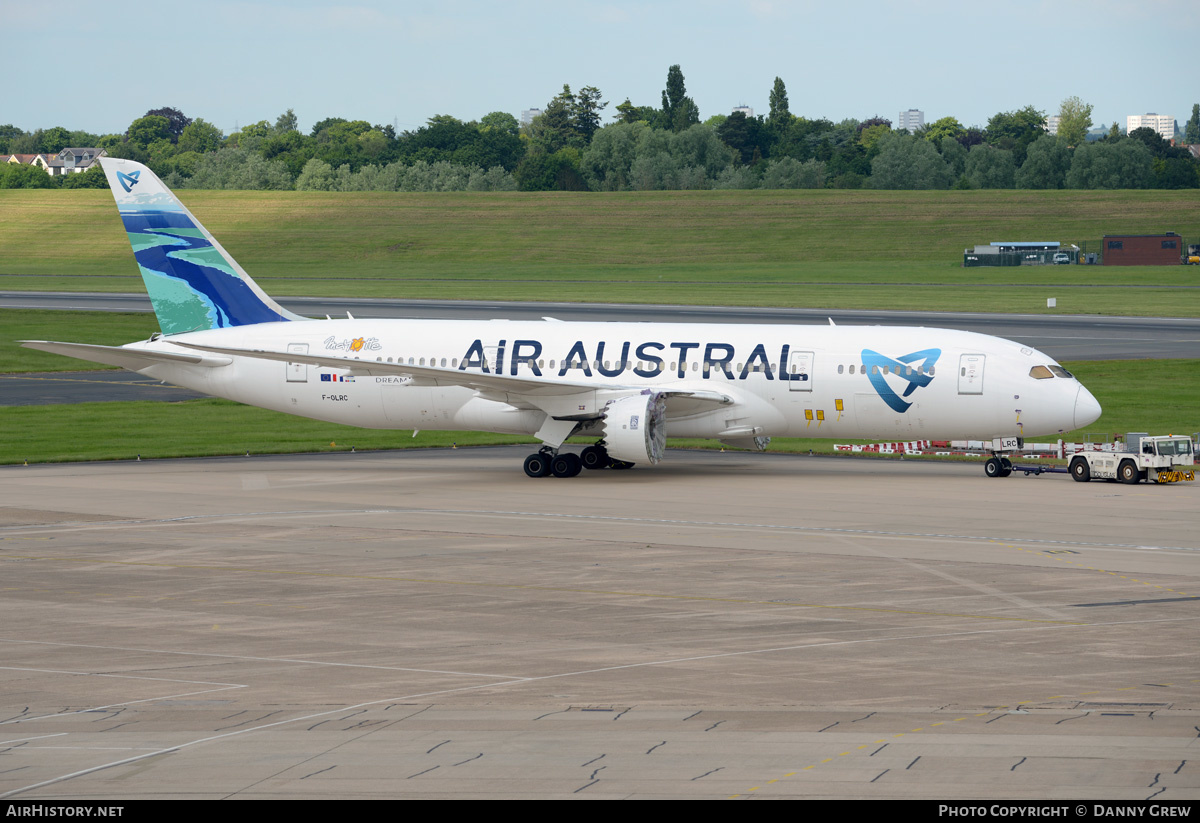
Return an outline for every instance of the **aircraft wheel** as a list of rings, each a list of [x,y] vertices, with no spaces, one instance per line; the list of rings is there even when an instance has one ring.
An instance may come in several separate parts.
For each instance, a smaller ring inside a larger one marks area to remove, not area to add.
[[[570,452],[564,452],[556,456],[551,462],[551,470],[555,477],[572,477],[578,475],[582,469],[582,462],[579,456]]]
[[[551,472],[551,463],[550,459],[547,455],[540,453],[536,453],[528,456],[524,462],[524,470],[528,477],[545,477]]]
[[[1070,464],[1070,472],[1073,479],[1078,482],[1088,482],[1090,479],[1090,467],[1086,459],[1077,456]]]
[[[597,446],[588,446],[582,452],[580,456],[583,468],[591,470],[596,470],[608,468],[611,462],[607,452],[603,447]]]
[[[1000,457],[1001,467],[1000,477],[1007,477],[1011,475],[1013,470],[1011,460],[1005,457]]]
[[[985,475],[990,478],[1002,477],[1006,476],[1003,466],[1000,459],[996,457],[992,457],[987,460],[984,465]]]
[[[1121,482],[1128,484],[1137,484],[1141,479],[1141,475],[1135,463],[1131,460],[1125,460],[1120,463],[1118,470],[1118,476]]]

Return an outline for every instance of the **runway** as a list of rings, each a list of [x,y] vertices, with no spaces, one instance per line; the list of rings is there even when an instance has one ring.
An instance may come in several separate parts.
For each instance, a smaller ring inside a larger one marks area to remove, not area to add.
[[[1200,724],[1200,675],[1194,638],[1200,614],[1200,546],[1194,517],[1200,486],[1077,484],[1060,475],[986,480],[978,466],[736,453],[671,451],[661,467],[536,481],[520,475],[521,448],[479,449],[0,468],[0,642],[5,712],[0,719],[0,798],[36,799],[432,797],[1102,799],[1168,802],[1200,798],[1196,729]]]

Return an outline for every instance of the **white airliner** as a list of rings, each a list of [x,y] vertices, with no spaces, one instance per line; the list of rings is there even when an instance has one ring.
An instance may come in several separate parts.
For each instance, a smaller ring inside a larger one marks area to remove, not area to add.
[[[532,435],[545,444],[523,462],[528,476],[574,476],[584,469],[625,468],[662,461],[666,436],[716,439],[734,446],[763,450],[771,437],[1002,440],[1012,450],[1020,437],[1053,435],[1088,425],[1102,413],[1094,396],[1055,361],[1040,351],[1000,338],[956,330],[884,327],[684,324],[598,322],[309,319],[288,312],[268,296],[149,169],[130,160],[101,159],[163,333],[121,347],[25,340],[28,347],[117,366],[211,395],[301,416],[367,428],[474,430]],[[1007,476],[1012,466],[1001,448],[986,464],[987,476]],[[580,454],[561,449],[569,437],[594,439]]]

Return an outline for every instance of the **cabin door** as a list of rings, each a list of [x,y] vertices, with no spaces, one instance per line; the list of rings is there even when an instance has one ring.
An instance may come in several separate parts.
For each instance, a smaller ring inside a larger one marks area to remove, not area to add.
[[[286,381],[290,383],[306,383],[308,364],[304,363],[296,363],[288,362],[286,365]],[[307,343],[294,343],[288,344],[287,351],[291,354],[308,354],[309,347]]]
[[[985,354],[962,354],[960,358],[960,371],[958,381],[958,394],[963,395],[983,394],[983,389]]]

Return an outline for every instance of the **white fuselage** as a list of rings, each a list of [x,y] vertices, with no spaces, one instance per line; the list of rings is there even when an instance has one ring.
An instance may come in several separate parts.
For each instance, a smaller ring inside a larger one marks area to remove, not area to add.
[[[721,404],[673,395],[667,405],[668,434],[675,437],[778,436],[904,440],[1052,435],[1091,423],[1100,412],[1095,399],[1074,378],[1033,379],[1031,368],[1055,362],[1040,351],[1004,339],[956,330],[893,327],[614,323],[349,319],[267,323],[176,335],[128,347],[180,352],[179,342],[216,347],[356,358],[353,369],[237,357],[220,367],[159,364],[141,370],[145,374],[215,396],[311,418],[369,428],[472,430],[533,434],[543,425],[548,413],[517,393],[450,384],[468,374],[490,374],[579,387],[568,395],[571,410],[590,413],[609,399],[646,390],[724,395]],[[396,374],[397,363],[445,370],[448,380]],[[371,371],[374,363],[388,366],[388,374]]]

